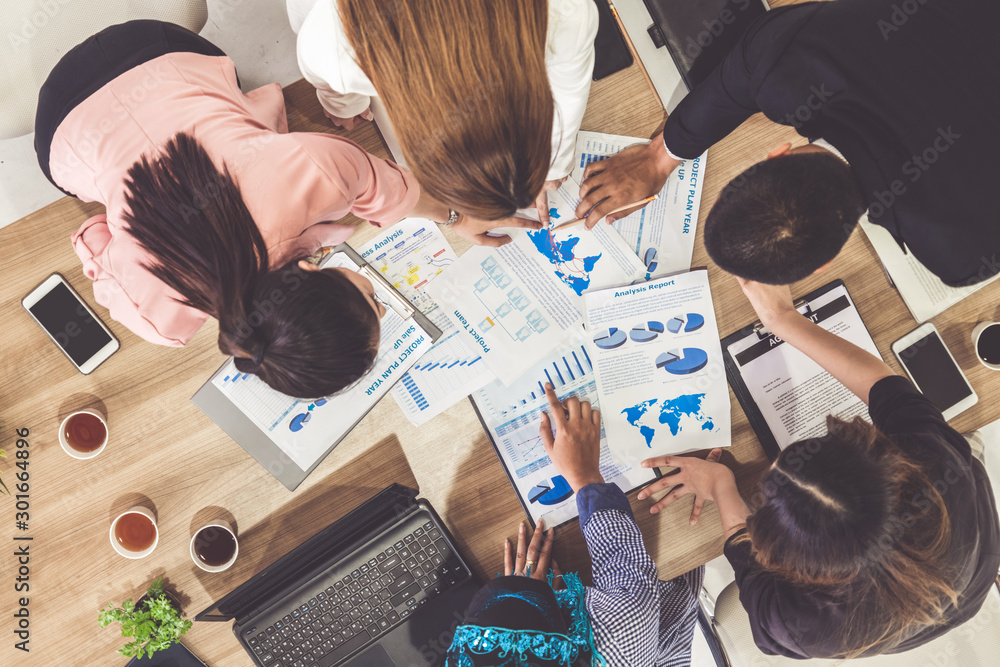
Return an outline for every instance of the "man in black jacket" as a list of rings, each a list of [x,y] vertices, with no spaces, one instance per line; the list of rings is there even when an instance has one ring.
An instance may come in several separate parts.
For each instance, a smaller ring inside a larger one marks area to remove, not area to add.
[[[832,0],[776,8],[753,22],[720,66],[682,101],[649,146],[633,147],[612,158],[589,165],[581,191],[582,202],[577,211],[591,228],[609,211],[658,191],[681,159],[694,159],[759,110],[776,123],[790,125],[815,144],[792,150],[783,146],[729,184],[709,215],[705,230],[706,249],[720,266],[747,279],[776,284],[795,282],[834,258],[866,208],[871,222],[885,227],[903,247],[950,286],[973,284],[1000,272],[1000,213],[995,196],[1000,178],[1000,131],[996,127],[1000,103],[1000,4],[994,0]]]

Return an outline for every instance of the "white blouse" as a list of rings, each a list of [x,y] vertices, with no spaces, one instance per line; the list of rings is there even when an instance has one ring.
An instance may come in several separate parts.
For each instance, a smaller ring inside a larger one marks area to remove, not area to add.
[[[598,14],[594,0],[548,0],[549,15],[545,59],[549,81],[555,104],[552,145],[552,161],[547,180],[562,178],[571,172],[576,140],[588,99],[595,58],[594,43],[598,27]],[[375,88],[356,63],[354,52],[345,35],[334,0],[286,0],[292,29],[298,28],[297,54],[299,67],[306,79],[316,87],[319,101],[331,115],[341,118],[354,117],[369,108],[370,98],[377,95]]]

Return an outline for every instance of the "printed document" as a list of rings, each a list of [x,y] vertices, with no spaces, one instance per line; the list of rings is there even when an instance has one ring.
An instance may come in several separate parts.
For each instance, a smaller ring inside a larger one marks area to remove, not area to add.
[[[426,290],[458,328],[464,338],[475,348],[491,371],[506,385],[514,382],[545,355],[565,340],[565,332],[582,322],[582,294],[606,286],[628,284],[641,277],[644,268],[613,229],[605,225],[588,232],[581,225],[556,232],[518,228],[506,229],[513,241],[499,248],[477,246],[470,249],[449,269],[428,285]]]
[[[865,403],[803,353],[782,341],[764,329],[728,346],[728,352],[736,362],[745,383],[779,446],[783,448],[799,440],[821,436],[827,433],[826,417],[831,414],[846,420],[859,416],[870,420]],[[881,358],[877,348],[844,286],[840,285],[798,309],[820,326]]]
[[[612,454],[618,463],[633,466],[647,458],[731,445],[730,400],[707,272],[698,270],[627,287],[592,292],[586,295],[588,346],[594,364],[598,394]]]
[[[391,284],[442,331],[442,336],[391,390],[392,396],[409,421],[417,425],[425,423],[467,396],[473,391],[494,378],[474,345],[461,336],[453,323],[425,290],[426,285],[459,259],[435,222],[421,219],[406,219],[388,228],[358,250],[363,258],[382,273]]]
[[[699,212],[707,153],[695,159],[684,161],[670,176],[658,195],[658,199],[640,210],[611,224],[647,268],[643,279],[647,280],[690,269]],[[582,184],[584,169],[589,163],[607,158],[632,145],[649,143],[638,138],[581,131],[577,137],[577,158],[571,178]]]
[[[951,287],[946,285],[934,274],[925,267],[910,253],[904,253],[889,231],[882,227],[869,222],[866,216],[861,219],[861,226],[875,250],[904,302],[917,322],[923,323],[999,278],[999,275],[967,287]]]
[[[497,381],[489,384],[473,393],[473,400],[511,482],[534,523],[544,517],[547,526],[552,527],[578,517],[575,495],[566,480],[556,471],[547,455],[540,435],[541,413],[551,411],[544,392],[545,383],[550,382],[561,401],[573,395],[588,401],[598,410],[594,370],[585,344],[586,336],[578,326],[567,334],[574,342],[563,346],[536,364],[512,385],[506,386]],[[602,428],[600,470],[606,482],[617,484],[625,493],[656,478],[654,471],[636,466],[622,466],[612,461],[605,432]]]

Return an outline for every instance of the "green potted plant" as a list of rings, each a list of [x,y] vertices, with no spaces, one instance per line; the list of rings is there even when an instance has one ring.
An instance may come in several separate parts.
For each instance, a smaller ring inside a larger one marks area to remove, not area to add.
[[[174,643],[192,627],[192,621],[182,619],[179,603],[163,589],[163,578],[158,578],[149,587],[145,595],[134,604],[131,599],[125,600],[119,608],[109,604],[107,609],[100,612],[99,623],[102,628],[113,622],[121,623],[122,636],[133,639],[116,652],[123,656],[131,658],[149,656],[158,651],[166,649]]]

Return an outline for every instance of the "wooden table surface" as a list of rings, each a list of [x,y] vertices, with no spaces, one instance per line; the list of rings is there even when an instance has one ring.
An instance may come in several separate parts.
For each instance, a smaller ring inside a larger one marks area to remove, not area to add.
[[[391,398],[384,399],[294,493],[289,492],[190,402],[190,397],[224,360],[216,345],[217,326],[210,322],[183,350],[149,345],[95,308],[122,342],[122,349],[90,376],[80,375],[22,309],[19,300],[51,272],[58,271],[94,306],[92,290],[68,241],[71,232],[102,207],[65,198],[0,231],[0,317],[3,351],[0,355],[0,443],[11,458],[0,464],[6,484],[13,489],[15,428],[29,428],[30,517],[26,531],[16,529],[14,499],[0,497],[0,617],[0,665],[124,665],[114,651],[123,643],[115,626],[99,630],[96,615],[105,604],[139,597],[152,579],[163,575],[190,617],[386,485],[397,482],[418,488],[444,518],[480,577],[490,577],[502,568],[502,539],[514,536],[524,514],[469,403],[464,400],[421,428],[412,427]],[[725,183],[782,141],[804,142],[791,128],[774,125],[758,114],[709,152],[693,267],[707,266],[722,337],[755,319],[735,280],[710,264],[701,241],[701,223]],[[895,290],[891,289],[870,247],[859,230],[828,271],[793,286],[797,297],[835,278],[844,278],[885,360],[898,370],[889,344],[916,326]],[[719,516],[711,504],[696,527],[689,527],[690,497],[656,517],[632,497],[640,527],[664,578],[675,576],[722,554]],[[999,282],[983,290],[933,320],[980,396],[979,404],[952,422],[960,430],[976,428],[1000,417],[1000,404],[992,402],[1000,377],[976,363],[969,336],[976,322],[998,319]],[[595,84],[582,129],[648,137],[661,127],[665,115],[637,66]],[[161,541],[150,558],[129,561],[114,553],[107,535],[113,516],[138,503],[156,509]],[[111,439],[106,451],[91,461],[73,460],[61,450],[55,434],[63,416],[87,405],[107,414]],[[237,527],[241,549],[237,563],[223,574],[204,573],[189,560],[188,543],[196,528],[214,518],[225,518]],[[767,461],[737,401],[732,396],[733,443],[724,460],[735,469],[743,493],[749,496]],[[251,665],[226,624],[198,623],[183,641],[211,666],[232,667]],[[302,80],[285,89],[292,130],[331,132],[309,85]],[[590,573],[580,529],[572,524],[560,530],[555,554],[564,570]],[[30,654],[15,650],[12,615],[23,595],[29,597]],[[15,546],[30,543],[29,593],[15,593]],[[378,132],[368,123],[349,136],[376,155],[388,155]],[[351,218],[357,229],[350,242],[356,246],[375,236],[377,229]],[[459,254],[469,245],[448,235]]]

